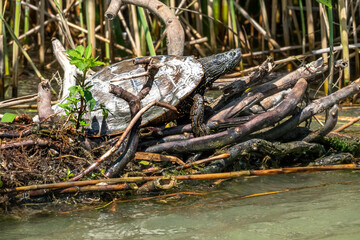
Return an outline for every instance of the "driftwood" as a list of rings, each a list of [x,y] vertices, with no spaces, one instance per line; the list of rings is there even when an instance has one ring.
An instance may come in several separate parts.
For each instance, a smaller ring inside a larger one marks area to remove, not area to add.
[[[333,130],[332,129],[336,126],[338,114],[338,106],[336,103],[330,110],[324,126],[319,130],[310,134],[303,139],[303,141],[308,142],[313,142],[320,139],[322,137],[323,137]]]
[[[303,78],[309,82],[314,79],[318,79],[327,69],[327,65],[323,65],[323,59],[318,60],[310,63],[305,66],[298,69],[280,79],[273,83],[267,83],[262,85],[254,90],[247,93],[243,96],[234,100],[229,103],[208,120],[220,120],[230,118],[242,111],[248,108],[266,98],[283,90],[285,90],[294,86],[300,78]]]
[[[273,124],[281,120],[292,112],[295,108],[297,104],[301,99],[307,87],[307,81],[301,78],[296,84],[291,92],[284,101],[273,110],[259,115],[253,119],[237,127],[215,134],[188,140],[160,144],[147,148],[146,151],[151,152],[158,152],[167,151],[172,152],[203,151],[220,148],[224,146],[235,142],[255,131]]]
[[[273,161],[271,162],[279,161],[283,161],[287,158],[294,162],[299,161],[299,159],[302,163],[305,155],[311,160],[310,156],[314,156],[319,157],[326,152],[322,145],[313,143],[308,143],[300,141],[296,142],[286,143],[281,143],[277,142],[273,143],[262,139],[252,139],[229,148],[228,152],[230,155],[228,158],[216,161],[203,169],[201,173],[213,173],[222,171],[228,167],[233,165],[235,161],[242,162],[240,161],[246,162],[245,158],[249,158],[252,154],[256,154],[257,158],[261,160],[266,156],[270,156]],[[252,166],[256,164],[253,163]]]
[[[331,107],[336,104],[340,101],[350,96],[351,96],[360,91],[360,83],[353,83],[348,86],[341,89],[329,95],[316,100],[315,100],[307,106],[298,114],[294,116],[288,120],[274,128],[263,134],[262,133],[262,137],[269,140],[279,138],[296,127],[297,125],[313,116],[314,115],[323,111]]]
[[[315,160],[314,161],[311,165],[320,166],[331,165],[344,164],[355,163],[355,160],[352,154],[348,153],[339,153],[337,154],[333,154],[329,156],[327,156],[321,157]]]
[[[39,120],[42,121],[48,118],[48,120],[52,120],[49,117],[54,114],[54,112],[51,107],[51,89],[50,82],[47,80],[43,80],[45,81],[41,81],[38,86],[38,96],[37,100],[38,104],[38,112]]]
[[[116,17],[122,3],[126,3],[131,4],[148,9],[148,10],[154,14],[164,22],[166,26],[167,42],[168,55],[177,55],[181,56],[183,55],[185,35],[184,36],[184,31],[182,27],[180,22],[173,12],[166,5],[159,1],[155,0],[112,0],[105,14],[110,20]]]
[[[311,172],[324,171],[347,170],[360,170],[360,166],[353,164],[343,164],[341,165],[317,166],[302,167],[286,168],[281,168],[262,170],[246,170],[242,171],[230,172],[207,174],[180,175],[174,176],[174,179],[181,181],[200,180],[225,179],[237,178],[246,176],[265,175],[288,174],[292,173]],[[100,184],[106,184],[131,183],[136,183],[150,181],[157,179],[168,179],[168,177],[160,176],[144,176],[140,177],[132,177],[116,178],[93,180],[77,181],[69,182],[65,182],[50,184],[44,184],[34,185],[12,188],[6,188],[0,189],[0,193],[4,194],[5,193],[20,192],[43,189],[57,189],[75,187],[88,186]]]
[[[261,64],[258,69],[255,70],[251,75],[247,77],[243,80],[235,81],[227,86],[225,86],[222,90],[224,94],[217,99],[215,101],[212,105],[213,111],[217,111],[225,106],[225,105],[229,103],[229,101],[243,94],[244,91],[249,88],[255,86],[266,79],[266,78],[272,71],[274,67],[274,63],[272,58],[269,58]]]

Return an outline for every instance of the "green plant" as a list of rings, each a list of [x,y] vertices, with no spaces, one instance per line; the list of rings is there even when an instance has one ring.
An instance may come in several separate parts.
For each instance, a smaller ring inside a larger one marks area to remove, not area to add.
[[[89,125],[83,118],[84,114],[88,112],[96,111],[100,109],[102,110],[102,113],[105,119],[107,118],[109,111],[102,102],[97,109],[95,108],[96,100],[94,99],[90,90],[93,86],[89,82],[85,82],[87,71],[95,66],[104,65],[105,62],[97,61],[97,57],[95,58],[91,56],[92,48],[90,44],[85,49],[81,44],[74,49],[68,50],[66,52],[71,64],[75,65],[82,73],[76,76],[76,85],[69,88],[69,97],[67,98],[68,102],[63,104],[59,104],[59,106],[65,109],[65,113],[69,116],[69,120],[75,123],[75,128],[78,129],[81,125],[83,132],[85,126]]]
[[[0,122],[5,123],[12,123],[15,119],[17,115],[12,113],[5,113],[2,117]]]
[[[333,42],[334,38],[333,33],[334,35],[333,24],[333,15],[332,10],[333,12],[332,0],[318,0],[316,1],[326,6],[328,11],[329,32],[329,45],[330,49],[329,56],[329,66],[330,72],[328,82],[328,84],[329,88],[327,93],[325,90],[325,94],[327,95],[332,93],[333,77],[333,70],[334,72],[333,65],[334,60],[333,57]]]
[[[66,181],[70,179],[74,174],[75,173],[72,173],[70,169],[66,169],[66,177],[64,178],[60,178],[64,181]]]

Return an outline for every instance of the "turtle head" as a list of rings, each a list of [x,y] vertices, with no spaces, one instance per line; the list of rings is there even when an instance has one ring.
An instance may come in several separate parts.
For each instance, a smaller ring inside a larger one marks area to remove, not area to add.
[[[206,83],[205,83],[207,86],[211,84],[217,79],[224,74],[229,72],[235,68],[239,63],[241,59],[241,51],[238,47],[238,49],[234,49],[227,52],[221,53],[200,59],[199,60],[203,67],[205,72]]]

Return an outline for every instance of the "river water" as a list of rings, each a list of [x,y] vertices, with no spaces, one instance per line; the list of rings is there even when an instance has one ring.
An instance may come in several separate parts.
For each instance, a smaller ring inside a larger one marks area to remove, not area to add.
[[[338,171],[334,172],[323,172],[241,178],[223,182],[214,188],[209,181],[184,187],[188,191],[206,193],[202,195],[184,195],[180,198],[160,198],[119,203],[98,210],[94,209],[64,213],[64,208],[55,204],[36,214],[27,214],[25,210],[19,218],[0,216],[0,239],[357,239],[360,234],[360,203],[359,199],[360,185],[360,172],[354,171]],[[245,195],[285,190],[286,188],[293,191],[282,192],[261,196],[244,198]],[[80,205],[67,206],[66,210],[79,209]],[[182,191],[181,184],[178,190]]]

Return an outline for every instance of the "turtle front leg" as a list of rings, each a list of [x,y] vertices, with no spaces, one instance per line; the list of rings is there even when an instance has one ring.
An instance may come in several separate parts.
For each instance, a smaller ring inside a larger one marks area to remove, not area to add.
[[[194,136],[197,137],[208,135],[210,134],[210,130],[203,121],[204,115],[204,100],[202,95],[198,94],[196,94],[193,98],[194,102],[190,112],[190,117],[192,129]]]

